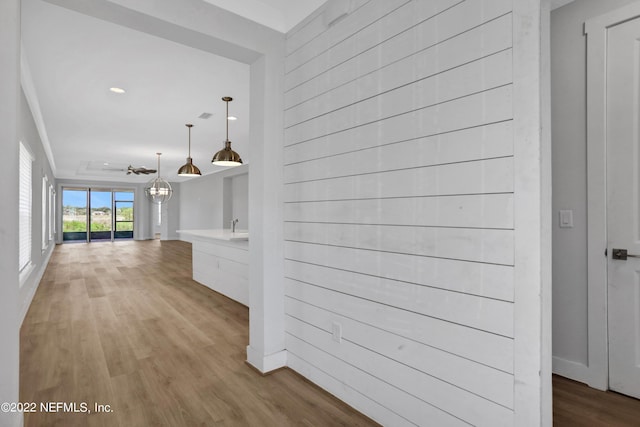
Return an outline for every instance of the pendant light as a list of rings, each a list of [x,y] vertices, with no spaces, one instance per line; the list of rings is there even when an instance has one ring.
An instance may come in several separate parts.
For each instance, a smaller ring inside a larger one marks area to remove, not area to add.
[[[228,119],[229,115],[228,110],[229,110],[228,103],[234,99],[230,97],[223,97],[222,99],[226,104],[226,115],[225,119],[226,123],[226,136],[225,145],[223,149],[219,151],[213,156],[212,161],[213,164],[221,166],[237,166],[243,164],[239,154],[231,149],[231,142],[228,136],[229,121]]]
[[[191,128],[194,126],[191,124],[185,124],[186,127],[188,127],[188,152],[187,163],[180,167],[178,171],[178,176],[188,176],[186,177],[200,176],[201,172],[197,166],[193,165],[192,159],[190,154],[191,140]]]
[[[160,157],[162,153],[156,153],[158,157],[157,177],[147,183],[145,187],[145,193],[148,198],[152,202],[156,204],[160,204],[168,202],[172,195],[173,191],[170,184],[160,177]]]

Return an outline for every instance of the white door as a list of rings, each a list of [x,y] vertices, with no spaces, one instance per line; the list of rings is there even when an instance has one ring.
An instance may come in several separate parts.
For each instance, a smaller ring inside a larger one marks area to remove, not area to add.
[[[640,114],[640,17],[609,28],[607,36],[607,101],[606,105],[607,123],[607,179],[608,285],[609,380],[609,388],[640,399],[640,256],[640,233],[640,142],[638,125]],[[628,251],[625,261],[625,253],[620,250]]]

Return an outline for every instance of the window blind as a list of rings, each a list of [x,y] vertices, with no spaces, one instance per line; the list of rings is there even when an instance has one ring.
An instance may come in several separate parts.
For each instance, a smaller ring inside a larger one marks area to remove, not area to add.
[[[21,141],[20,145],[19,184],[19,272],[28,266],[31,261],[32,231],[31,225],[32,221],[32,167],[33,157]]]
[[[42,234],[42,250],[45,250],[47,248],[49,239],[48,238],[48,232],[47,228],[48,222],[48,189],[49,191],[48,183],[48,179],[45,175],[42,180],[42,205],[42,229],[41,227]]]
[[[54,210],[55,202],[55,192],[52,186],[50,184],[49,189],[49,229],[49,241],[53,240],[55,231],[55,208]]]

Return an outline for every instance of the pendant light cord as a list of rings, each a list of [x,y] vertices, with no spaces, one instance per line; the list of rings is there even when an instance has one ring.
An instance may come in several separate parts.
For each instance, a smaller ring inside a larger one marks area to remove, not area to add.
[[[191,140],[191,126],[193,125],[187,125],[188,129],[188,157],[191,158],[190,152]]]
[[[229,122],[229,118],[228,109],[229,109],[228,105],[229,101],[227,99],[226,104],[226,142],[228,142],[229,141],[228,136]]]
[[[158,157],[158,178],[160,178],[160,157],[161,153],[156,153]]]

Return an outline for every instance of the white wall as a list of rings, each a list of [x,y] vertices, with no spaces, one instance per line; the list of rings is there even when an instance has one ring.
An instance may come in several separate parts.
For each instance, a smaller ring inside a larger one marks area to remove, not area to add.
[[[233,181],[242,176],[247,177],[248,165],[243,165],[193,179],[180,183],[180,192],[179,205],[180,217],[178,229],[207,229],[230,228],[230,221],[225,221],[224,208],[229,207],[228,215],[230,219],[233,212],[233,202],[231,193],[233,192]],[[241,220],[239,227],[245,229],[249,218],[245,216]],[[224,185],[227,179],[229,184],[228,197],[225,197]],[[239,194],[234,197],[249,198],[245,188],[243,196]]]
[[[19,312],[21,304],[19,293],[18,267],[18,208],[18,190],[19,186],[18,171],[19,158],[18,151],[18,127],[20,98],[19,51],[20,20],[19,16],[20,4],[19,0],[0,1],[0,76],[0,123],[0,144],[3,148],[3,154],[0,158],[0,195],[6,208],[0,211],[0,245],[2,252],[0,259],[0,341],[0,402],[19,402],[19,336],[20,322]],[[19,413],[7,413],[0,411],[0,426],[15,427],[21,425],[22,419]]]
[[[248,198],[249,178],[248,174],[242,174],[230,178],[231,183],[230,187],[231,220],[239,219],[235,229],[244,230],[249,230],[249,202]],[[225,224],[225,228],[229,225]]]
[[[180,223],[180,204],[182,183],[171,183],[173,191],[172,197],[168,202],[161,204],[160,209],[162,209],[162,215],[160,227],[160,235],[161,240],[179,240],[181,236],[177,233]]]
[[[586,108],[586,41],[583,25],[586,20],[634,2],[634,0],[579,0],[553,11],[551,15],[551,47],[553,182],[553,340],[554,372],[584,382],[589,382],[592,375],[589,370],[587,310],[587,227]],[[574,228],[559,228],[559,210],[573,209],[574,219]]]
[[[48,177],[48,184],[56,188],[56,182],[51,167],[47,158],[24,93],[21,90],[18,140],[23,142],[34,157],[32,165],[32,241],[31,260],[33,264],[33,269],[20,286],[20,320],[24,318],[46,268],[50,257],[55,246],[55,239],[48,241],[45,249],[43,247],[42,236],[43,220],[43,209],[42,196],[43,176]],[[48,226],[45,231],[48,235]],[[45,213],[45,219],[49,214]]]
[[[549,333],[543,331],[544,301],[548,301],[547,234],[540,221],[548,216],[550,181],[542,175],[549,156],[542,147],[540,103],[544,103],[540,35],[540,3],[516,0],[517,14],[511,0],[428,1],[390,0],[358,0],[347,17],[328,27],[346,3],[331,2],[325,14],[317,14],[288,34],[285,83],[284,200],[286,345],[289,366],[384,425],[460,425],[536,425],[550,423],[550,376],[541,360],[548,349]],[[514,294],[520,294],[519,307],[514,304]],[[521,81],[513,84],[516,71]]]

